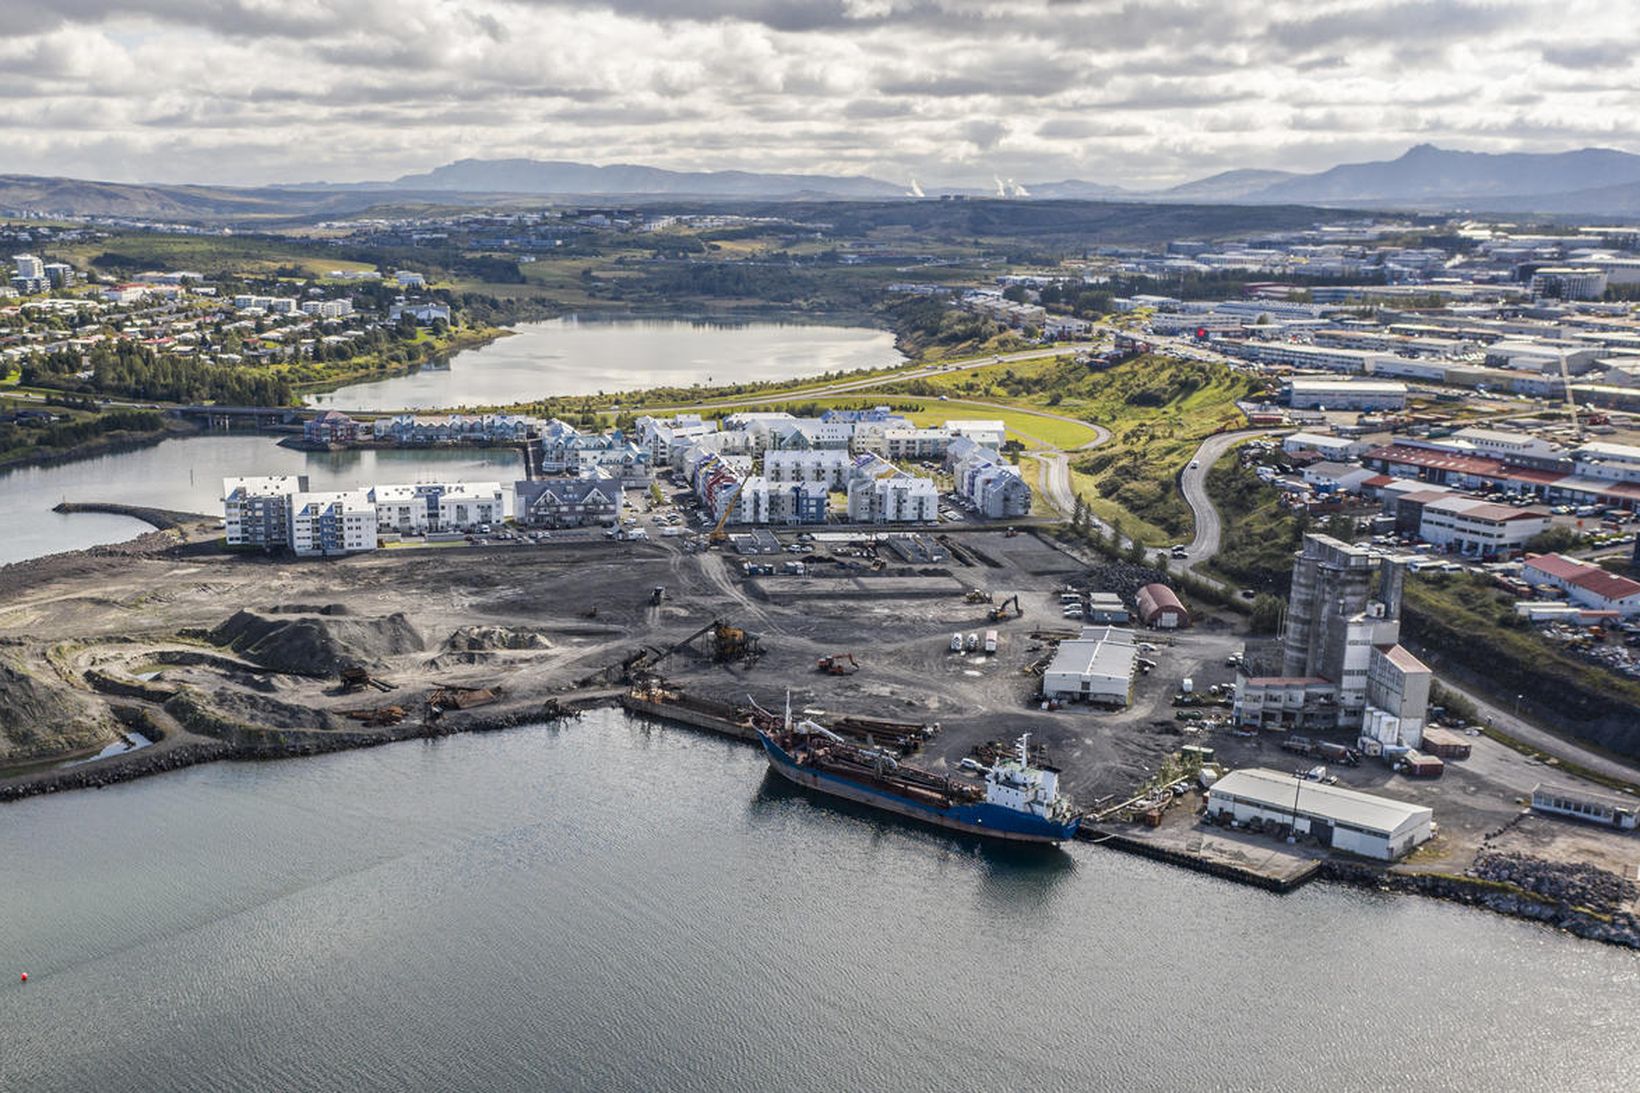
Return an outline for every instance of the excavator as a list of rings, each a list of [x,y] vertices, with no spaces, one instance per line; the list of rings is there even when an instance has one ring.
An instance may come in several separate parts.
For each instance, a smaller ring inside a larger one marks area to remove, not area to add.
[[[1016,594],[990,610],[989,615],[990,621],[1003,621],[1011,617],[1016,618],[1022,618],[1024,614],[1018,595]],[[1012,609],[1012,615],[1010,616],[1010,605]]]
[[[851,675],[859,670],[860,665],[852,653],[840,653],[820,657],[817,663],[818,670],[828,674],[839,676]]]

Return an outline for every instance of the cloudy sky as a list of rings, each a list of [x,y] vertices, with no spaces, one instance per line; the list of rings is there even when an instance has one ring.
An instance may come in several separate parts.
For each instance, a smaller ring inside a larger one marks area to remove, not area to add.
[[[533,157],[674,167],[861,173],[930,185],[1079,178],[1135,186],[1167,184],[1239,166],[1316,170],[1343,161],[1393,156],[1419,141],[1475,150],[1558,150],[1595,145],[1640,151],[1640,4],[1625,0],[533,0],[7,0],[0,4],[0,171],[125,180],[241,183],[391,178],[463,157]]]

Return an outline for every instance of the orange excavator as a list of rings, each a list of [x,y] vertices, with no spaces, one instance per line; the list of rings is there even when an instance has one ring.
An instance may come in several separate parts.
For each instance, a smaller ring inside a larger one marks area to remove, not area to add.
[[[827,674],[840,676],[851,675],[859,670],[860,665],[852,653],[838,653],[819,658],[817,665],[818,669]]]

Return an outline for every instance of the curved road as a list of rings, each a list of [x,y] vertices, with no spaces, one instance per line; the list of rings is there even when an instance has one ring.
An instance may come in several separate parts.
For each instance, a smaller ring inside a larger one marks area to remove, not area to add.
[[[1194,518],[1195,534],[1185,551],[1184,567],[1190,569],[1211,558],[1218,552],[1222,535],[1222,521],[1205,488],[1206,475],[1213,465],[1233,447],[1245,440],[1260,436],[1273,435],[1269,429],[1247,429],[1213,435],[1204,440],[1192,456],[1193,467],[1187,465],[1180,477],[1181,490]]]

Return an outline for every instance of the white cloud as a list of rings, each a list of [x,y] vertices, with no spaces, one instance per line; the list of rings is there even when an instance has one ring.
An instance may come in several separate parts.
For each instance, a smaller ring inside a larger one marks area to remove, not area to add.
[[[1077,177],[1136,186],[1170,183],[1233,165],[1318,169],[1346,156],[1393,154],[1420,140],[1491,151],[1632,142],[1640,96],[1630,62],[1640,44],[1640,7],[1589,0],[685,0],[10,0],[0,54],[9,94],[0,112],[0,170],[138,180],[244,182],[392,177],[462,157],[530,156],[679,167],[864,172],[899,181],[914,173],[926,183]]]

